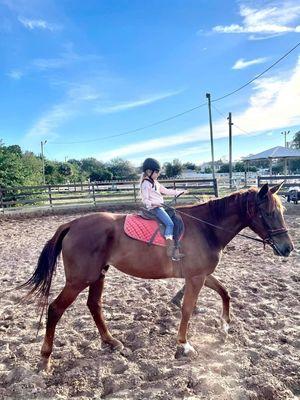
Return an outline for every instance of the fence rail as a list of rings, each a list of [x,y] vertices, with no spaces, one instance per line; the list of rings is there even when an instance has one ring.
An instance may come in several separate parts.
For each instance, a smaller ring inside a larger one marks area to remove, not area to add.
[[[23,210],[30,207],[39,208],[49,208],[73,206],[88,205],[92,206],[110,204],[138,203],[140,201],[139,196],[139,185],[137,181],[108,181],[103,182],[54,185],[24,186],[0,188],[0,206],[2,213]],[[189,189],[189,194],[185,196],[185,200],[194,200],[194,196],[219,196],[217,179],[176,179],[174,180],[160,180],[167,188],[178,189]]]
[[[283,181],[284,182],[282,187],[279,193],[280,194],[284,195],[290,187],[300,186],[300,175],[274,175],[270,176],[258,176],[257,181],[257,186],[259,187],[264,186],[262,185],[266,183],[273,184],[277,184],[282,182]]]

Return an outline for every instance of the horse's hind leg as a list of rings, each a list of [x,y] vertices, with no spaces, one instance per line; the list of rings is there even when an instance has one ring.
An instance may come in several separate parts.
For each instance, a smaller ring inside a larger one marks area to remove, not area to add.
[[[176,294],[171,300],[172,303],[178,307],[181,307],[181,302],[183,298],[184,294],[185,286],[183,286]]]
[[[50,357],[52,352],[55,330],[57,324],[64,312],[74,301],[78,295],[86,286],[77,287],[79,286],[66,285],[59,295],[50,305],[48,309],[47,323],[46,326],[46,332],[44,340],[41,351],[42,359],[42,368],[48,371],[50,368]]]
[[[222,326],[226,334],[228,333],[230,320],[230,296],[227,290],[214,276],[210,275],[206,277],[205,286],[206,286],[216,291],[221,296],[223,304],[221,318]]]
[[[87,305],[92,315],[101,336],[102,342],[108,344],[114,349],[122,349],[123,345],[120,341],[114,338],[110,333],[105,323],[102,310],[102,296],[104,284],[104,275],[101,275],[99,279],[90,285],[88,298]]]

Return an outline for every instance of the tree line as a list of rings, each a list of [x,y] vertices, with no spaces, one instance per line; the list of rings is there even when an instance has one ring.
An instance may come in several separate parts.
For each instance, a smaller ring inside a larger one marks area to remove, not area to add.
[[[113,159],[105,163],[92,157],[79,160],[75,159],[70,159],[65,162],[54,161],[45,159],[45,167],[44,171],[46,184],[57,184],[87,182],[103,181],[110,180],[133,180],[138,179],[141,169],[133,166],[129,161],[118,158]],[[24,151],[17,145],[6,146],[0,139],[0,186],[4,187],[40,185],[44,182],[43,166],[43,162],[42,158],[29,151]],[[182,163],[177,159],[164,164],[162,178],[170,178],[180,176],[184,168],[185,169],[200,171],[200,166],[190,162]],[[291,160],[289,169],[293,172],[300,172],[300,160]],[[295,134],[291,147],[300,149],[300,131]],[[241,161],[234,164],[233,171],[240,172],[244,171],[245,165]],[[255,166],[251,166],[249,170],[256,171],[257,167],[264,168],[268,168],[268,161],[262,161]],[[278,161],[277,165],[273,167],[273,171],[278,173],[283,172],[283,162]],[[229,172],[229,164],[220,162],[221,166],[218,172]],[[203,172],[208,173],[212,172],[211,168],[208,164]]]

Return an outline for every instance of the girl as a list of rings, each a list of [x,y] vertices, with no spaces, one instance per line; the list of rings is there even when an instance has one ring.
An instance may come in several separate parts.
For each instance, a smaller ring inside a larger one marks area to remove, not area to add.
[[[179,250],[175,248],[173,236],[174,223],[168,214],[162,206],[164,202],[163,195],[179,195],[188,192],[184,190],[179,190],[167,189],[157,181],[161,167],[158,161],[152,158],[147,158],[143,163],[142,169],[143,171],[140,181],[140,189],[142,201],[146,208],[152,212],[156,217],[159,220],[165,225],[165,237],[167,244],[167,255],[175,260],[179,260],[183,255],[179,255]]]

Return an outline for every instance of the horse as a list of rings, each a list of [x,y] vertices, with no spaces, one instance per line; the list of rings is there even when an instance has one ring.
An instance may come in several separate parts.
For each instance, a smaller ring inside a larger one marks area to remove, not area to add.
[[[53,275],[59,254],[62,253],[66,279],[65,285],[56,299],[48,306],[46,331],[41,351],[41,367],[47,371],[50,367],[56,325],[67,308],[73,303],[80,292],[89,287],[87,305],[97,327],[103,344],[108,345],[113,349],[123,349],[123,344],[110,333],[104,320],[101,301],[106,273],[110,265],[131,276],[148,279],[185,278],[185,287],[179,328],[177,336],[177,342],[187,356],[195,350],[187,339],[189,321],[201,289],[205,285],[217,291],[223,299],[222,319],[225,325],[229,326],[230,321],[228,292],[212,274],[215,270],[221,258],[222,250],[243,228],[248,227],[258,235],[263,242],[271,246],[275,255],[288,257],[294,247],[286,226],[283,215],[283,207],[277,193],[281,185],[270,188],[267,183],[259,189],[253,188],[236,192],[221,199],[214,199],[201,204],[179,206],[175,209],[182,217],[186,230],[181,245],[186,258],[177,263],[168,258],[165,247],[149,246],[145,243],[129,238],[124,232],[123,226],[126,214],[100,212],[81,217],[60,226],[54,235],[45,245],[41,253],[35,270],[29,280],[20,286],[30,288],[28,296],[35,295],[46,308]]]

